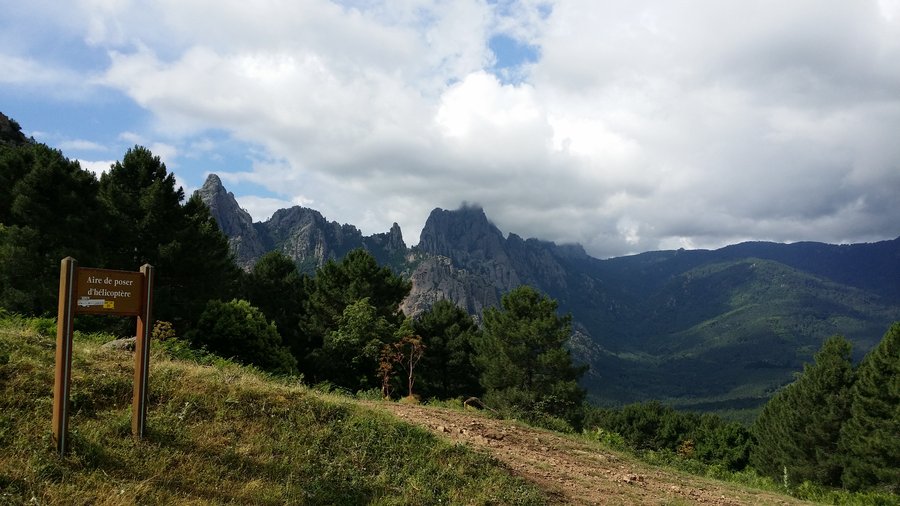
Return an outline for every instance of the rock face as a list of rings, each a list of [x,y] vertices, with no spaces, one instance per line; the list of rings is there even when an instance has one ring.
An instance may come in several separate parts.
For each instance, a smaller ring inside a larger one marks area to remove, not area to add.
[[[558,301],[560,313],[572,313],[574,334],[570,344],[576,359],[592,366],[582,383],[594,398],[606,402],[630,402],[649,399],[670,399],[684,406],[716,406],[739,409],[758,406],[766,396],[749,392],[772,392],[791,378],[826,336],[838,333],[852,337],[860,355],[876,343],[871,336],[879,336],[900,313],[900,238],[880,243],[853,245],[746,243],[716,250],[662,251],[605,260],[589,257],[579,245],[561,245],[511,234],[505,237],[478,206],[465,206],[457,210],[434,209],[423,228],[418,246],[408,248],[396,223],[385,233],[364,236],[356,227],[327,220],[317,211],[301,207],[279,210],[268,221],[255,224],[213,175],[199,192],[228,237],[241,264],[248,269],[264,252],[276,250],[287,254],[306,274],[356,248],[366,248],[377,260],[413,282],[411,291],[401,308],[413,317],[442,299],[448,299],[478,318],[486,308],[498,306],[503,294],[520,285],[528,284]]]
[[[379,262],[386,264],[398,263],[405,257],[407,250],[399,226],[395,223],[389,232],[365,237],[355,226],[328,221],[318,211],[298,206],[276,211],[270,219],[261,223],[254,223],[248,212],[240,207],[233,194],[227,191],[217,175],[210,174],[203,186],[197,192],[227,237],[238,264],[245,269],[250,269],[261,256],[267,252],[277,250],[292,258],[304,272],[310,273],[332,259],[339,259],[355,248],[364,248],[371,252]]]
[[[218,176],[214,174],[210,174],[201,188],[197,192],[202,200],[209,208],[211,213],[228,239],[237,264],[241,267],[246,269],[252,266],[258,258],[267,251],[265,244],[254,226],[252,218],[248,212],[240,207],[233,194],[227,191]]]
[[[560,263],[563,258],[588,258],[580,246],[561,246],[533,239],[525,240],[514,234],[505,239],[500,230],[490,222],[481,207],[466,206],[450,212],[439,208],[432,211],[422,231],[418,250],[421,260],[411,274],[413,288],[403,307],[406,314],[417,314],[441,299],[449,299],[473,314],[479,314],[486,308],[498,305],[503,293],[523,284],[529,284],[549,294],[564,292],[568,285],[566,268]]]

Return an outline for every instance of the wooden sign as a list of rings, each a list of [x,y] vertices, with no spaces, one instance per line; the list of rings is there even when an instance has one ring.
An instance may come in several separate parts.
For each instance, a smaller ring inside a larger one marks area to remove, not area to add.
[[[143,307],[143,275],[139,272],[100,269],[78,268],[75,295],[75,313],[139,316]]]
[[[147,387],[149,368],[149,353],[154,275],[154,268],[149,265],[142,266],[139,272],[86,268],[78,268],[76,259],[68,257],[61,261],[58,316],[56,362],[52,425],[53,436],[60,456],[64,455],[67,448],[68,409],[71,379],[72,353],[72,342],[75,314],[97,314],[137,316],[134,385],[132,417],[132,435],[139,439],[143,437],[145,428]]]

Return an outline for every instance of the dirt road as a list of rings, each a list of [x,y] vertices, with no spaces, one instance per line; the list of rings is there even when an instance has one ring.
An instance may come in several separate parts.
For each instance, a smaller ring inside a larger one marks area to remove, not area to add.
[[[789,497],[653,467],[599,448],[593,444],[578,441],[553,433],[483,416],[479,413],[388,402],[371,402],[372,407],[389,411],[402,420],[427,428],[440,436],[487,452],[507,465],[516,474],[536,484],[549,493],[555,502],[562,504],[710,504],[714,505],[807,504]]]

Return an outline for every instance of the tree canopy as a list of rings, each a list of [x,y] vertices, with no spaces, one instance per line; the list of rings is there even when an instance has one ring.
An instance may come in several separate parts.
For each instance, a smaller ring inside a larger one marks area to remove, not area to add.
[[[557,302],[538,293],[535,289],[523,285],[504,295],[501,300],[501,309],[491,308],[484,311],[484,332],[476,347],[478,354],[477,362],[482,369],[481,383],[485,390],[487,402],[500,408],[534,417],[546,415],[563,419],[575,425],[580,424],[581,406],[586,393],[577,383],[587,368],[573,365],[570,351],[566,348],[571,332],[571,315],[557,316]]]
[[[841,452],[844,457],[844,469],[842,479],[844,486],[852,490],[874,487],[885,488],[894,493],[900,493],[900,321],[890,327],[876,348],[869,353],[860,365],[852,392],[853,396],[849,419],[844,425],[841,436]]]
[[[189,333],[188,338],[192,341],[223,357],[232,358],[242,363],[255,365],[261,368],[275,372],[286,373],[296,372],[296,361],[287,348],[283,346],[275,325],[268,321],[259,309],[244,300],[235,299],[228,302],[217,300],[210,300],[196,325]]]
[[[361,249],[350,251],[339,263],[331,260],[318,270],[310,285],[307,313],[302,324],[311,349],[311,356],[307,362],[313,377],[324,379],[340,374],[321,360],[322,354],[319,350],[330,346],[335,350],[355,332],[364,330],[363,322],[370,318],[372,325],[387,325],[392,334],[405,319],[399,307],[402,300],[409,292],[411,284],[386,267],[380,267],[372,255]],[[373,382],[376,374],[374,368],[371,372]],[[373,338],[384,340],[379,334]],[[354,305],[348,314],[347,308]]]
[[[83,262],[101,263],[105,252],[101,246],[107,243],[101,228],[108,219],[97,202],[98,184],[92,173],[82,170],[78,162],[66,159],[61,152],[41,144],[27,144],[19,146],[0,146],[0,306],[16,311],[38,314],[56,311],[58,292],[57,283],[61,258],[72,256]]]
[[[293,355],[302,363],[311,350],[309,342],[302,328],[303,319],[307,312],[308,286],[309,280],[299,272],[294,261],[279,251],[272,251],[262,256],[255,264],[244,280],[243,290],[248,300],[262,311],[269,319],[275,323],[285,345],[289,347]]]
[[[843,468],[838,446],[842,423],[850,414],[851,390],[854,380],[854,370],[850,355],[852,345],[840,335],[827,339],[815,356],[813,364],[807,364],[797,380],[780,391],[767,403],[752,429],[758,443],[751,456],[753,465],[761,472],[780,480],[786,474],[789,482],[797,484],[806,480],[827,485],[839,485]]]
[[[413,333],[421,337],[427,351],[422,359],[418,376],[419,393],[426,398],[434,397],[444,399],[460,396],[480,396],[482,391],[479,381],[479,372],[476,366],[474,343],[481,333],[473,317],[449,300],[440,300],[412,321]]]

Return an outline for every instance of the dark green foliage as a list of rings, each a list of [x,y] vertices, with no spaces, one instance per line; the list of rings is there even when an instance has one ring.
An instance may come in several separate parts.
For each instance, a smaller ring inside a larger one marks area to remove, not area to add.
[[[161,249],[174,240],[173,234],[182,224],[181,202],[184,198],[184,192],[180,187],[176,188],[174,175],[168,172],[164,164],[145,147],[136,146],[127,151],[121,162],[116,162],[108,172],[100,177],[100,199],[110,215],[109,232],[116,238],[115,247],[107,251],[110,265],[131,269],[146,263],[160,265]]]
[[[0,306],[31,314],[51,313],[56,309],[60,260],[68,255],[76,258],[81,266],[136,270],[146,262],[156,267],[155,317],[175,322],[184,329],[197,319],[207,300],[212,297],[234,296],[239,272],[233,264],[227,242],[199,197],[182,206],[183,191],[175,186],[174,176],[166,171],[165,165],[146,148],[134,147],[98,181],[92,174],[43,144],[26,144],[18,147],[0,146],[0,193],[7,198],[0,201]],[[109,320],[106,328],[116,327],[123,322]]]
[[[900,321],[892,325],[876,348],[870,352],[858,368],[856,382],[853,388],[853,399],[850,418],[844,425],[841,437],[841,449],[845,459],[845,467],[842,479],[844,486],[852,490],[874,487],[886,489],[895,493],[900,493]]]
[[[168,172],[160,159],[144,147],[136,146],[128,151],[121,162],[117,162],[100,180],[99,198],[110,216],[107,231],[110,237],[106,251],[106,267],[132,270],[147,262],[157,268],[156,292],[154,313],[156,318],[174,322],[182,333],[196,321],[208,300],[212,298],[229,298],[236,294],[240,272],[234,265],[227,241],[199,197],[192,198],[183,206],[184,193],[180,187],[176,188],[174,175]]]
[[[328,371],[327,379],[342,387],[355,391],[375,388],[379,383],[377,376],[378,360],[383,346],[393,341],[396,327],[383,316],[378,314],[377,308],[370,304],[368,298],[362,298],[346,306],[337,323],[337,327],[326,336],[322,348],[318,354],[323,370]]]
[[[389,268],[379,266],[373,256],[361,248],[350,252],[339,262],[329,261],[317,271],[313,284],[313,290],[310,296],[312,308],[316,314],[317,324],[326,329],[333,329],[333,323],[339,319],[348,304],[366,297],[379,315],[399,324],[402,319],[399,310],[399,304],[409,292],[411,283],[394,274]]]
[[[107,220],[96,200],[98,185],[93,175],[81,169],[77,162],[66,159],[61,152],[40,144],[27,144],[18,147],[0,146],[0,305],[12,310],[34,314],[54,312],[57,305],[60,260],[66,256],[73,256],[84,262],[98,262],[103,243],[95,231]]]
[[[11,224],[12,220],[11,212],[15,186],[33,167],[36,150],[17,148],[12,146],[0,145],[0,223]]]
[[[327,367],[321,359],[322,354],[318,349],[326,345],[326,338],[332,338],[342,325],[346,334],[349,315],[344,315],[347,307],[365,298],[374,311],[373,318],[383,320],[391,329],[391,333],[397,329],[403,320],[399,305],[411,288],[411,283],[397,276],[388,267],[379,267],[374,258],[366,250],[358,249],[352,251],[339,262],[330,261],[318,270],[311,284],[307,317],[303,323],[303,328],[313,350],[308,363],[315,380],[331,379],[334,374],[344,374]]]
[[[226,299],[236,296],[241,275],[233,260],[227,240],[210,214],[209,210],[198,196],[194,194],[180,210],[180,219],[171,236],[171,241],[159,247],[159,258],[157,266],[156,303],[154,311],[158,319],[171,321],[182,329],[188,328],[198,319],[208,300],[212,298]]]
[[[461,396],[479,396],[483,393],[479,380],[479,372],[474,363],[475,352],[473,342],[479,335],[479,330],[474,320],[470,315],[450,301],[440,300],[413,321],[413,333],[421,337],[426,350],[418,370],[417,384],[419,393],[425,398],[435,398],[446,399]]]
[[[826,485],[840,485],[842,465],[838,449],[838,442],[842,424],[849,416],[854,373],[850,356],[851,344],[841,336],[833,336],[826,341],[814,357],[814,363],[806,365],[797,380],[775,395],[766,405],[752,429],[758,443],[751,455],[752,463],[761,473],[781,481],[786,473],[788,482],[797,484],[807,480]]]
[[[289,257],[277,251],[273,251],[260,258],[244,280],[244,290],[246,298],[257,307],[276,325],[284,343],[298,360],[303,360],[311,351],[308,341],[302,331],[301,324],[306,312],[308,278],[299,273],[297,267]]]
[[[30,141],[21,131],[21,127],[17,121],[0,113],[0,147],[6,145],[13,146],[26,144]]]
[[[682,415],[670,407],[664,406],[655,400],[651,402],[631,404],[618,409],[595,409],[585,422],[591,427],[597,427],[620,434],[629,446],[637,450],[656,450],[669,449],[674,451],[684,441],[689,438],[692,427],[692,423],[687,416]]]
[[[0,307],[7,308],[13,311],[28,314],[40,314],[49,312],[52,301],[52,279],[49,273],[49,262],[42,262],[40,257],[32,254],[31,246],[39,241],[40,237],[36,231],[28,227],[10,226],[0,224]],[[37,279],[42,280],[37,284],[33,283]]]
[[[749,430],[738,422],[728,422],[717,416],[710,414],[705,414],[699,417],[699,422],[694,425],[689,435],[694,448],[693,456],[704,463],[722,465],[727,469],[733,471],[743,470],[748,464],[754,440]],[[697,415],[689,414],[692,420]]]
[[[484,311],[484,333],[476,344],[478,365],[482,368],[481,383],[486,390],[485,401],[499,409],[528,416],[548,415],[566,420],[576,426],[580,425],[581,407],[585,394],[577,382],[587,368],[573,366],[570,352],[566,347],[571,331],[571,319],[569,315],[561,317],[556,314],[557,303],[528,286],[520,286],[502,297],[501,303],[502,309],[490,308]]]
[[[296,361],[287,348],[283,346],[275,325],[266,320],[262,312],[247,301],[235,299],[229,302],[210,300],[195,327],[187,334],[187,338],[196,345],[202,346],[223,357],[233,358],[242,363],[255,365],[266,370],[282,373],[290,373],[296,371]]]
[[[732,471],[740,471],[747,466],[753,441],[748,429],[735,422],[727,422],[714,415],[681,412],[653,400],[652,402],[631,404],[618,409],[596,408],[588,409],[585,426],[621,436],[627,446],[635,450],[668,451],[709,464],[718,465]]]

